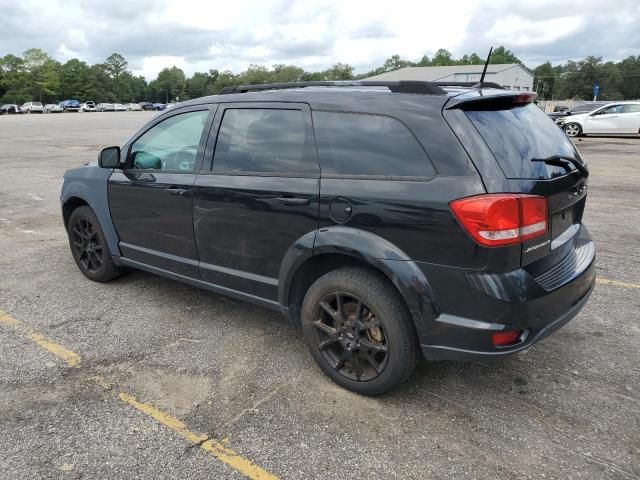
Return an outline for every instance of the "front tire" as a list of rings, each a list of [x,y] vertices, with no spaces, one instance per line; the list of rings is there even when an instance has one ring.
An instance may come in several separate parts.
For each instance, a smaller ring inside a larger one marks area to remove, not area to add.
[[[332,271],[321,277],[311,286],[305,296],[302,307],[302,329],[306,343],[311,355],[324,373],[340,386],[360,394],[372,396],[381,395],[407,379],[415,369],[418,357],[418,343],[412,319],[405,303],[393,286],[379,273],[365,269],[348,267]]]
[[[73,257],[80,271],[89,279],[99,282],[106,282],[122,275],[122,270],[114,264],[108,247],[104,233],[94,212],[87,206],[82,206],[75,209],[70,216],[67,229],[70,246]]]
[[[582,128],[580,124],[574,122],[570,122],[564,126],[564,130],[566,134],[570,137],[577,137],[582,135]]]

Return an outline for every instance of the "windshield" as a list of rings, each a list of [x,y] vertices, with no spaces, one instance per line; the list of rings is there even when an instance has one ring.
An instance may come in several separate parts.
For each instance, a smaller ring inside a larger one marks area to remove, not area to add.
[[[532,103],[507,109],[497,110],[474,110],[465,112],[491,150],[507,178],[518,179],[549,179],[566,174],[571,167],[565,167],[532,160],[546,158],[557,155],[579,158],[576,148],[559,127],[539,108]]]

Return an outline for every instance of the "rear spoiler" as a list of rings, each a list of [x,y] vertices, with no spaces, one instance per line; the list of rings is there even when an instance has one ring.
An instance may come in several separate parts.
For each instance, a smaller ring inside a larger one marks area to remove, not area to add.
[[[532,92],[523,93],[503,90],[499,91],[494,90],[490,91],[478,90],[452,97],[445,105],[444,109],[465,108],[473,109],[492,108],[508,108],[512,106],[533,103],[537,95],[536,93]]]

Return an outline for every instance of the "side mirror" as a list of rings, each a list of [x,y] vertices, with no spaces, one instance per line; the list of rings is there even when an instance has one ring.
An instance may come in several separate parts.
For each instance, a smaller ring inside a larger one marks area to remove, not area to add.
[[[99,159],[99,166],[102,168],[117,168],[120,164],[120,147],[116,146],[108,147],[104,149],[100,152]]]

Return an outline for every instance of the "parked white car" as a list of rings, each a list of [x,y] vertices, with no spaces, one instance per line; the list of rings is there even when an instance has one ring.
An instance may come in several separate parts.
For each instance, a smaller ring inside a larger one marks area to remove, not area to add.
[[[122,104],[117,103],[113,105],[114,107],[114,111],[127,111],[127,108]]]
[[[24,113],[43,113],[43,107],[41,102],[28,102],[24,104],[23,104],[21,108]]]
[[[142,111],[142,107],[139,104],[135,103],[129,103],[124,106],[130,111]]]
[[[110,111],[114,111],[114,104],[108,103],[99,103],[96,107],[97,111],[100,112]]]
[[[556,124],[562,128],[568,136],[575,137],[587,134],[618,135],[640,134],[640,102],[636,101],[626,101],[610,103],[587,113],[574,115],[556,120]]]
[[[58,104],[46,104],[43,109],[43,113],[63,113],[63,108]]]
[[[81,111],[84,112],[95,112],[97,111],[95,103],[92,101],[87,101],[82,104],[81,105]]]

